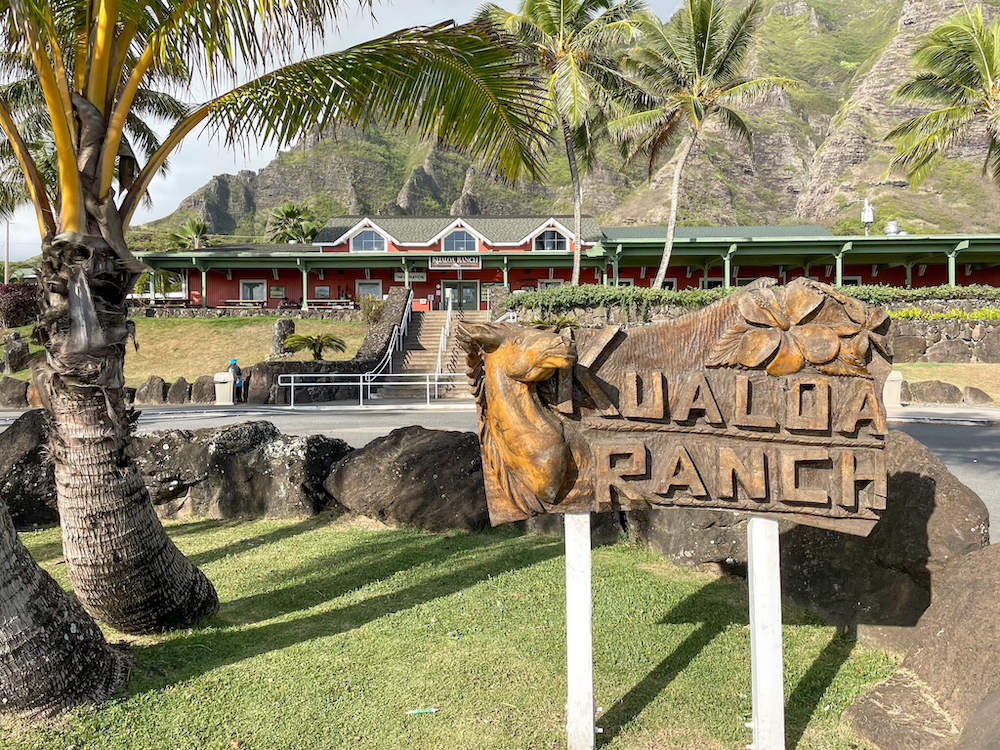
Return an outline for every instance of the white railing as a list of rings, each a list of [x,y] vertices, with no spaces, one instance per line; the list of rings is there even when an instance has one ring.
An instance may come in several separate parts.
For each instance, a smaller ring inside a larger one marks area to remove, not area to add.
[[[453,294],[447,294],[447,312],[444,325],[442,328],[439,342],[439,346],[435,370],[436,373],[442,373],[443,358],[444,354],[447,349],[451,331],[451,324],[453,312]]]
[[[517,311],[508,311],[493,321],[492,322],[496,324],[501,323],[516,323],[518,319]]]
[[[358,389],[358,404],[363,407],[370,404],[372,400],[371,390],[373,377],[368,373],[360,374],[291,374],[279,375],[278,386],[290,388],[289,407],[295,408],[295,393],[297,388],[310,387],[345,387]],[[378,386],[404,386],[412,388],[424,387],[427,406],[439,396],[439,385],[442,381],[447,385],[460,385],[466,377],[465,373],[439,373],[414,373],[384,374],[379,376]]]

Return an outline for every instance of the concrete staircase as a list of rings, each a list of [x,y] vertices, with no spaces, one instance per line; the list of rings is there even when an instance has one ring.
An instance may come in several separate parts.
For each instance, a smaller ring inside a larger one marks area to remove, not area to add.
[[[412,312],[409,328],[402,350],[393,356],[393,374],[421,374],[434,373],[437,366],[441,333],[447,318],[447,311]],[[441,361],[441,373],[461,372],[464,367],[464,359],[457,343],[458,323],[484,323],[488,321],[488,313],[484,311],[463,311],[455,310],[452,314],[451,334]],[[426,398],[426,385],[415,379],[414,385],[387,385],[378,389],[381,397],[387,399]],[[440,398],[468,398],[469,394],[462,380],[440,384],[438,391]]]

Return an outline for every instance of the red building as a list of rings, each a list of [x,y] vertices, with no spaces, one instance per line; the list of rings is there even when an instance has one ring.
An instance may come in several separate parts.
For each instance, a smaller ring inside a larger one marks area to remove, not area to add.
[[[284,303],[309,308],[352,305],[364,295],[384,296],[392,285],[412,286],[417,309],[439,308],[449,293],[458,309],[485,308],[498,286],[516,291],[566,283],[570,278],[573,259],[572,218],[560,217],[474,218],[354,217],[332,219],[310,245],[230,245],[173,253],[139,253],[139,257],[153,268],[178,272],[183,282],[183,300],[192,306],[277,308]],[[776,227],[692,227],[679,229],[666,282],[675,289],[739,285],[764,275],[786,281],[806,275],[832,284],[885,284],[901,286],[984,283],[1000,286],[1000,237],[991,235],[838,237],[817,226],[784,226]],[[659,263],[667,230],[661,227],[600,227],[593,218],[584,218],[582,236],[582,283],[650,286]]]

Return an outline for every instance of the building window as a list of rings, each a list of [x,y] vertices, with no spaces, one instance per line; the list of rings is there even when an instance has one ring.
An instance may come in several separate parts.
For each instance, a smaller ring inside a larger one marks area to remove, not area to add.
[[[477,243],[475,237],[467,231],[461,230],[456,230],[443,239],[443,251],[450,253],[477,253]]]
[[[382,296],[382,282],[379,280],[370,281],[366,280],[358,280],[356,283],[357,297],[360,299],[366,297],[373,297],[379,300]]]
[[[267,287],[267,282],[262,280],[242,280],[240,283],[240,301],[251,301],[260,302],[264,301]]]
[[[842,286],[863,286],[862,277],[858,276],[844,276],[842,280]]]
[[[356,235],[351,242],[351,250],[354,252],[382,252],[386,251],[386,246],[385,239],[377,232],[373,230],[364,230]]]
[[[286,295],[286,290],[285,286],[271,285],[269,289],[269,295],[271,299],[283,299]]]
[[[722,288],[725,286],[725,282],[723,278],[720,277],[716,278],[702,278],[700,281],[700,289],[713,289]]]
[[[327,285],[320,286],[314,286],[314,299],[323,300],[330,299],[331,295],[331,287]]]
[[[538,289],[543,290],[549,288],[562,286],[568,283],[564,280],[560,279],[542,279],[538,281]]]
[[[567,250],[567,242],[566,237],[556,230],[546,230],[535,239],[534,246],[534,251],[561,251],[563,252]]]

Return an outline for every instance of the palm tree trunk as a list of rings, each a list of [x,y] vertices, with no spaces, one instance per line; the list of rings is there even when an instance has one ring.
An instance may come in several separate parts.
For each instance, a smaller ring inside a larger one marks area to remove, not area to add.
[[[579,286],[581,273],[582,241],[582,215],[583,189],[575,152],[568,123],[563,119],[562,126],[573,190],[574,204],[574,228],[573,267],[571,281],[572,286]]]
[[[35,384],[54,420],[49,445],[53,459],[65,559],[70,579],[81,603],[95,617],[124,632],[139,633],[189,626],[218,609],[218,599],[212,584],[174,545],[160,524],[139,471],[127,450],[137,413],[126,408],[123,369],[127,327],[126,297],[139,269],[134,259],[130,260],[122,238],[117,252],[98,237],[65,234],[44,245],[42,315],[39,329],[46,347],[46,362],[35,371]]]
[[[671,207],[669,219],[667,237],[660,265],[652,287],[659,289],[664,287],[666,273],[670,263],[675,237],[677,222],[678,206],[680,195],[680,185],[683,171],[698,137],[698,132],[693,130],[682,143],[675,169],[671,194]]]
[[[109,646],[98,626],[76,601],[36,564],[18,538],[6,507],[0,502],[0,710],[24,717],[51,717],[82,704],[100,703],[122,686],[128,679],[129,659],[126,653]]]

